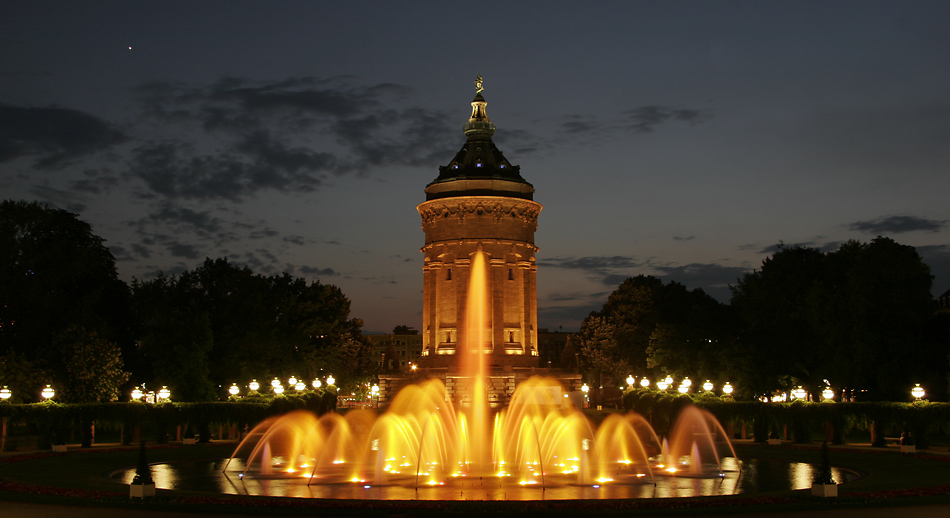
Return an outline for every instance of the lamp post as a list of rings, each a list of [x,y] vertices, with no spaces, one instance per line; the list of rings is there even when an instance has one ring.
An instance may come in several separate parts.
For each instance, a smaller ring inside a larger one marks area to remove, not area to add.
[[[312,382],[312,387],[315,389],[319,389],[322,385],[322,384],[321,380],[315,378]]]
[[[252,379],[252,380],[249,385],[249,390],[253,392],[257,392],[259,390],[260,386],[256,379]]]
[[[730,382],[726,382],[723,386],[722,390],[724,394],[728,397],[731,397],[731,395],[734,389]]]
[[[158,402],[161,402],[170,400],[170,391],[167,386],[163,386],[157,393]]]
[[[650,380],[647,378],[645,377],[640,380],[640,386],[643,388],[648,388],[650,384]]]
[[[705,392],[712,392],[714,388],[713,384],[710,380],[706,380],[702,386]]]
[[[306,388],[306,384],[301,381],[297,381],[294,385],[295,390],[298,392],[303,392]]]
[[[55,390],[50,386],[52,385],[47,384],[45,388],[41,391],[41,396],[47,401],[51,400],[55,395]]]
[[[131,393],[131,397],[133,401],[140,401],[141,399],[144,395],[144,393],[139,386],[136,386]]]
[[[228,391],[231,396],[236,396],[240,393],[240,389],[238,385],[235,383],[231,383],[233,384],[229,387]]]
[[[590,392],[590,387],[585,383],[584,383],[581,388],[582,393],[583,391],[585,403],[585,408],[589,407],[588,396],[589,390]]]
[[[326,378],[326,379],[328,387],[331,386],[335,386],[335,378],[331,375]]]
[[[378,408],[378,402],[379,388],[378,384],[374,384],[371,388],[371,392],[373,399],[374,408]]]
[[[835,393],[834,392],[830,387],[827,387],[822,391],[821,396],[823,401],[833,402]]]
[[[801,387],[803,386],[798,386],[797,388],[791,391],[792,396],[796,399],[804,400],[807,396],[807,392]]]
[[[915,384],[915,387],[911,390],[911,394],[915,399],[915,401],[920,401],[925,395],[925,391],[919,384]]]
[[[0,391],[0,402],[6,401],[10,399],[12,396],[12,391],[7,387],[9,386],[3,386],[3,387]]]

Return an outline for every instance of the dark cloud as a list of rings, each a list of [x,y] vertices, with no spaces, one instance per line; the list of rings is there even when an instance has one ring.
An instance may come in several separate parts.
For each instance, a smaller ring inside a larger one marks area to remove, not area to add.
[[[119,185],[120,179],[113,175],[94,170],[88,170],[84,172],[85,178],[74,181],[70,183],[71,190],[91,194],[108,194],[111,190]]]
[[[673,239],[677,241],[690,241],[696,238],[694,237],[696,236],[689,236],[685,237],[681,236],[674,236]]]
[[[132,247],[133,252],[140,257],[147,259],[151,257],[151,252],[149,248],[141,244],[133,244]]]
[[[198,259],[201,255],[195,246],[187,244],[179,243],[175,242],[167,245],[166,248],[172,257],[181,257],[187,259]]]
[[[936,220],[920,218],[912,216],[886,216],[875,220],[859,221],[850,224],[848,228],[854,231],[858,231],[874,235],[891,234],[895,234],[918,231],[939,232],[947,227],[947,220]]]
[[[626,110],[621,113],[622,118],[621,127],[635,132],[651,132],[661,125],[669,121],[687,122],[693,124],[703,122],[710,116],[701,110],[674,108],[666,106],[648,105]]]
[[[282,238],[282,241],[296,245],[301,246],[305,245],[306,241],[304,237],[297,235],[291,236],[286,236]]]
[[[603,302],[599,304],[595,304],[579,306],[553,306],[539,307],[538,312],[539,327],[547,329],[551,331],[560,330],[567,332],[574,332],[578,330],[582,321],[593,311],[598,311],[602,308]],[[560,329],[563,325],[564,329]]]
[[[622,256],[589,256],[578,258],[552,258],[538,262],[539,267],[551,267],[583,271],[589,278],[606,286],[616,286],[629,276],[623,271],[646,266],[646,263],[636,261],[634,257]]]
[[[273,229],[268,227],[260,230],[256,230],[250,233],[249,237],[252,239],[259,239],[273,237],[278,236],[279,232]]]
[[[176,226],[181,222],[196,229],[209,233],[213,233],[218,232],[221,228],[222,223],[220,219],[211,215],[211,211],[203,211],[199,212],[169,203],[162,203],[157,210],[148,215],[148,219],[154,222],[159,222]]]
[[[87,113],[62,107],[23,107],[0,104],[0,162],[10,161],[23,157],[34,157],[36,167],[53,169],[62,167],[74,159],[105,150],[126,140],[126,135],[108,122]]]
[[[165,197],[241,200],[263,189],[284,192],[311,192],[322,188],[331,176],[352,173],[364,174],[377,165],[430,165],[452,154],[459,138],[448,125],[450,119],[445,113],[404,106],[399,102],[412,91],[396,84],[358,85],[350,78],[330,78],[301,77],[269,82],[254,82],[238,78],[226,78],[204,88],[168,83],[152,83],[136,89],[147,119],[160,123],[155,130],[175,128],[165,139],[157,139],[136,147],[128,166],[132,173],[143,180],[151,191]],[[193,135],[187,141],[179,136],[182,132]]]
[[[556,258],[546,259],[538,263],[539,266],[584,270],[589,271],[598,271],[610,268],[631,268],[641,266],[645,263],[636,261],[634,257],[622,256],[589,256],[578,258]]]
[[[306,266],[302,266],[298,269],[304,274],[318,277],[331,276],[336,276],[340,274],[331,268],[327,268],[321,269],[316,267]]]

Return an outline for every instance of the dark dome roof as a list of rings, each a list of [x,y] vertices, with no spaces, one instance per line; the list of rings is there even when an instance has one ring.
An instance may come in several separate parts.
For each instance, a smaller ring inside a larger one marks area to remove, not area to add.
[[[485,108],[487,104],[479,91],[472,103],[472,116],[463,129],[468,139],[449,164],[439,167],[439,176],[426,187],[427,200],[456,196],[490,195],[495,196],[509,196],[532,200],[534,189],[520,174],[520,167],[511,164],[491,140],[496,127],[488,119]]]

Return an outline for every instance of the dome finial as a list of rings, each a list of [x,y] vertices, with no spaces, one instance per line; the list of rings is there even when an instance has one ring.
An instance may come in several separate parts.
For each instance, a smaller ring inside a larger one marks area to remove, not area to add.
[[[484,88],[483,87],[483,80],[482,75],[478,74],[475,81],[476,91],[476,96],[480,95]]]

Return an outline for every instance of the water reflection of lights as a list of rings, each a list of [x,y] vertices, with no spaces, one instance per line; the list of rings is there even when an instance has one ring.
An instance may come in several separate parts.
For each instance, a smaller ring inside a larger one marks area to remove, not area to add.
[[[541,486],[540,479],[529,476],[512,479],[509,473],[489,484],[487,480],[458,478],[436,480],[420,473],[420,491],[417,496],[413,488],[381,483],[362,477],[353,477],[352,484],[307,485],[309,472],[260,477],[227,476],[221,473],[225,460],[214,462],[180,462],[152,465],[153,478],[160,489],[181,489],[222,494],[259,496],[280,496],[306,498],[360,498],[445,500],[450,499],[492,499],[527,500],[537,499]],[[630,473],[629,478],[603,477],[614,481],[590,479],[587,485],[575,485],[576,475],[546,474],[545,499],[660,498],[743,494],[810,487],[814,468],[810,465],[760,459],[745,460],[741,463],[728,456],[721,464],[725,472],[707,478],[677,475],[656,477],[656,486],[642,473]],[[840,483],[855,479],[853,474],[833,468],[833,477]],[[134,476],[134,468],[114,475],[115,481],[128,484]],[[414,468],[410,474],[397,476],[412,478],[416,475]],[[232,465],[230,469],[243,469],[242,465]],[[472,492],[471,488],[479,488],[479,492]]]

